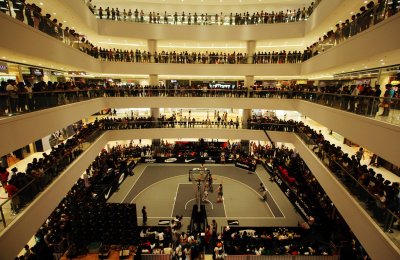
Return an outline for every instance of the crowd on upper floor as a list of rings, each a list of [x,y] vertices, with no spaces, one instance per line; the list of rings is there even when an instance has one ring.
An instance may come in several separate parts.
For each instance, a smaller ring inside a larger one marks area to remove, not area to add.
[[[34,84],[11,80],[7,82],[3,81],[0,85],[0,114],[21,113],[56,106],[87,99],[106,96],[117,97],[141,97],[164,96],[189,97],[241,97],[264,98],[289,98],[310,100],[327,106],[336,107],[354,113],[371,116],[375,116],[382,106],[384,110],[381,115],[388,116],[391,108],[397,108],[399,102],[395,102],[399,95],[399,89],[395,90],[391,84],[387,84],[385,91],[381,90],[379,84],[373,87],[367,84],[355,85],[340,84],[323,87],[308,85],[296,85],[275,87],[266,85],[249,88],[238,86],[228,88],[212,87],[208,83],[197,85],[168,85],[151,86],[129,85],[99,85],[76,82],[47,82],[42,81]]]
[[[399,9],[398,1],[380,0],[376,3],[372,1],[365,6],[361,7],[359,12],[340,24],[337,24],[335,29],[328,32],[316,42],[308,47],[303,52],[297,51],[290,54],[283,50],[266,54],[267,53],[255,53],[251,63],[249,59],[243,59],[232,54],[221,55],[216,59],[204,58],[207,54],[202,53],[199,60],[199,55],[190,55],[187,51],[176,54],[171,55],[171,50],[169,55],[160,53],[150,53],[142,50],[139,56],[136,50],[133,55],[133,50],[109,49],[103,48],[96,46],[88,40],[86,36],[81,35],[74,30],[68,27],[62,28],[63,24],[49,14],[41,15],[42,9],[35,4],[29,4],[22,0],[12,0],[12,14],[17,19],[21,21],[26,21],[29,25],[46,33],[94,57],[109,61],[142,62],[177,63],[225,64],[237,64],[252,63],[256,64],[275,63],[295,63],[304,61],[318,54],[367,29],[371,26],[397,13]],[[0,4],[0,11],[9,12],[8,1],[2,1]],[[247,18],[251,21],[257,18]],[[193,56],[198,57],[195,60]],[[150,59],[153,55],[154,59]]]
[[[250,12],[240,12],[225,14],[222,12],[213,14],[207,13],[187,12],[177,13],[179,12],[169,13],[165,12],[163,13],[152,11],[146,13],[142,10],[136,9],[122,9],[111,7],[98,7],[92,3],[92,0],[87,0],[86,3],[93,14],[100,19],[135,22],[139,23],[168,24],[206,25],[247,25],[260,24],[283,23],[294,22],[306,20],[310,16],[321,0],[317,0],[311,3],[308,8],[305,7],[292,10],[280,11],[269,11],[269,12],[262,10],[258,12],[248,13]]]
[[[196,52],[180,51],[164,51],[152,53],[144,51],[138,49],[134,50],[130,50],[93,48],[88,54],[96,58],[106,61],[132,62],[141,63],[170,63],[193,64],[246,64],[250,63],[257,64],[272,64],[295,63],[303,62],[311,57],[311,53],[307,52],[294,51],[285,52],[287,51],[257,52],[252,55],[254,56],[248,56],[247,53],[235,52],[231,53],[214,51]]]
[[[321,158],[329,160],[329,166],[332,171],[346,181],[351,176],[357,180],[357,183],[363,185],[373,196],[368,197],[361,193],[361,197],[365,200],[377,219],[386,224],[386,231],[390,232],[393,225],[398,225],[398,217],[400,201],[398,198],[399,191],[399,187],[398,183],[391,183],[383,178],[381,174],[376,174],[372,169],[360,164],[360,157],[358,153],[350,157],[346,154],[342,152],[341,148],[326,141],[321,133],[316,131],[300,122],[289,121],[290,129],[278,129],[281,131],[292,131],[291,126],[296,125],[295,131],[304,135],[313,140],[315,144],[313,149]],[[290,182],[291,187],[296,193],[307,205],[311,205],[314,212],[328,212],[332,210],[332,204],[304,163],[296,153],[292,150],[276,148],[267,145],[263,146],[253,143],[250,145],[252,154],[260,158],[264,158],[270,161],[273,167],[283,167],[287,168],[291,176],[295,177],[295,181]],[[129,145],[129,146],[112,149],[112,161],[116,161],[118,157],[131,156],[139,156],[152,151],[152,147],[141,147]],[[95,177],[109,172],[107,167],[96,170],[101,165],[109,164],[105,156],[103,162],[95,161],[87,173],[89,178],[93,175],[93,180],[97,180],[104,179]],[[183,147],[179,145],[172,146],[166,143],[161,143],[161,149],[163,154],[177,156],[181,153],[187,152],[188,148],[186,144]],[[240,145],[235,143],[222,146],[214,146],[214,151],[216,154],[223,153],[227,156],[237,153],[241,150]],[[83,129],[81,137],[77,136],[70,140],[74,141],[83,139],[95,129],[102,124],[96,121],[93,125]],[[265,122],[281,124],[285,122],[274,117],[269,118],[264,118]],[[51,241],[50,238],[55,235],[47,229],[42,235],[44,240]],[[295,248],[284,248],[278,247],[279,253],[286,253],[293,252]],[[388,209],[394,213],[393,218],[387,221],[388,216],[383,209]],[[32,172],[44,167],[39,165],[40,161],[33,164]],[[80,184],[87,188],[90,186],[84,177]],[[252,122],[258,122],[259,118],[253,117]],[[65,151],[61,151],[60,154],[65,157]],[[198,147],[204,147],[200,141]],[[194,145],[193,151],[199,151]],[[354,190],[354,185],[348,185]],[[263,124],[260,126],[268,126],[268,124]],[[339,217],[334,221],[340,221]],[[320,224],[322,219],[317,220]],[[23,175],[23,172],[16,175]],[[279,174],[276,170],[274,174]],[[17,178],[12,176],[10,179]],[[208,143],[207,147],[211,147]],[[37,182],[41,184],[41,180]]]
[[[92,135],[97,128],[92,125],[88,125],[88,126],[78,131],[73,137],[58,145],[53,147],[49,153],[43,153],[43,157],[39,159],[34,158],[32,162],[27,164],[25,171],[18,170],[15,166],[11,171],[10,174],[4,166],[0,167],[0,173],[2,185],[7,193],[8,197],[12,199],[11,205],[13,214],[17,214],[20,209],[29,203],[56,177],[74,160],[82,153],[81,143],[85,141],[85,139]]]

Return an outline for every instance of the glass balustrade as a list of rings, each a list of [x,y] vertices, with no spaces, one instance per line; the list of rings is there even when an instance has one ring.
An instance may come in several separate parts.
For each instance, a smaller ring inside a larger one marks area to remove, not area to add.
[[[80,142],[74,147],[67,151],[68,156],[60,156],[49,168],[44,170],[42,174],[37,176],[16,194],[1,204],[0,209],[4,228],[16,218],[14,214],[10,214],[14,208],[14,202],[18,197],[18,203],[22,203],[23,207],[18,210],[20,214],[30,202],[34,200],[38,193],[45,190],[46,186],[56,177],[74,160],[98,138],[105,131],[132,129],[157,128],[198,128],[239,129],[277,131],[292,132],[298,135],[311,151],[315,153],[318,157],[330,171],[343,185],[364,209],[399,247],[400,245],[396,234],[391,229],[393,224],[400,218],[391,205],[380,200],[379,195],[374,193],[373,187],[366,186],[364,185],[362,176],[355,176],[355,172],[350,167],[344,166],[340,159],[333,156],[319,146],[318,140],[313,139],[312,130],[303,125],[293,121],[289,124],[285,123],[270,123],[250,122],[246,123],[232,122],[221,123],[216,121],[208,122],[205,120],[190,121],[184,122],[169,120],[159,121],[144,120],[146,121],[130,120],[121,122],[110,120],[100,120],[89,126],[90,131],[88,134],[80,138]]]
[[[158,88],[126,87],[104,89],[68,90],[70,91],[48,91],[27,93],[23,92],[13,92],[0,94],[0,115],[5,116],[12,116],[81,101],[102,97],[140,97],[144,98],[151,97],[189,97],[204,98],[208,97],[229,98],[247,98],[284,99],[291,99],[302,100],[338,109],[359,115],[368,117],[396,125],[400,124],[400,101],[399,97],[393,98],[367,96],[357,95],[339,94],[292,90],[281,90],[223,89],[195,88],[179,88],[175,89],[159,87]]]
[[[216,25],[223,26],[246,25],[268,24],[287,23],[303,21],[307,20],[322,0],[315,0],[309,7],[297,8],[293,10],[266,12],[264,9],[254,13],[244,12],[241,9],[239,13],[222,14],[222,12],[218,13],[177,12],[170,13],[164,12],[162,13],[153,11],[145,13],[143,10],[135,9],[127,9],[115,7],[101,6],[98,7],[88,1],[82,0],[88,7],[90,11],[94,14],[97,19],[106,20],[130,22],[153,24],[190,25]]]
[[[105,61],[156,63],[174,63],[197,64],[244,64],[248,63],[259,64],[271,64],[294,63],[302,62],[339,44],[347,39],[392,16],[398,13],[399,9],[398,1],[390,0],[382,1],[368,8],[364,11],[339,25],[336,29],[328,32],[306,50],[297,54],[283,53],[268,54],[264,53],[250,53],[245,57],[237,56],[235,52],[224,55],[216,55],[216,57],[209,57],[209,54],[205,53],[198,55],[182,53],[178,56],[172,55],[163,55],[159,53],[150,53],[138,50],[107,49],[95,46],[86,37],[67,27],[63,28],[63,24],[56,19],[53,19],[50,14],[42,15],[40,6],[38,6],[17,0],[2,0],[0,3],[0,11],[13,17],[20,21],[53,37],[97,59]],[[296,21],[296,19],[289,18],[290,21]],[[136,52],[140,51],[139,57]]]

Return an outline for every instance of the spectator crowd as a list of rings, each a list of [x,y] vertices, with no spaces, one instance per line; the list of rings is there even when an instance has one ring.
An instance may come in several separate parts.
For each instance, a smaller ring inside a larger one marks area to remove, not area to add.
[[[208,13],[186,12],[179,13],[177,12],[172,13],[151,11],[147,13],[142,10],[136,9],[128,9],[109,7],[98,7],[94,5],[91,0],[87,0],[86,3],[91,12],[96,15],[97,18],[118,21],[124,21],[140,23],[166,24],[207,25],[250,25],[261,24],[284,23],[303,21],[308,19],[321,0],[317,0],[311,3],[308,8],[305,7],[292,10],[280,11],[271,11],[269,12],[262,10],[258,12],[241,12],[226,14],[222,12],[213,14]]]
[[[313,57],[380,22],[398,12],[399,6],[397,1],[380,0],[376,3],[372,1],[365,6],[361,7],[359,12],[343,22],[336,25],[334,30],[329,31],[316,42],[302,51],[287,52],[283,50],[270,53],[260,52],[252,54],[253,59],[246,59],[252,55],[239,53],[220,53],[216,52],[190,53],[186,51],[179,52],[175,51],[161,51],[157,53],[149,53],[148,51],[136,50],[109,49],[96,46],[83,35],[68,27],[63,28],[63,24],[49,14],[42,15],[42,9],[35,4],[27,4],[24,0],[0,1],[0,11],[8,12],[17,19],[58,39],[78,49],[87,54],[104,61],[139,62],[202,64],[243,64],[247,63],[264,64],[298,63]],[[229,16],[230,23],[247,24],[286,22],[302,20],[307,10],[299,10],[273,13],[262,12],[251,15],[249,13],[239,14]],[[117,7],[112,13],[113,8],[105,10],[99,9],[100,17],[117,20],[129,20],[129,11],[120,12]],[[148,20],[157,23],[162,19],[151,11]],[[182,14],[181,21],[192,21],[192,16]],[[223,14],[216,14],[214,19],[221,20],[225,19]],[[139,22],[139,14],[136,9],[132,14]],[[308,12],[313,11],[313,5],[311,5]],[[174,21],[179,16],[174,13]],[[98,8],[90,7],[93,12]],[[210,15],[202,15],[204,19]],[[90,0],[87,5],[92,6]],[[201,15],[196,19],[201,19]]]

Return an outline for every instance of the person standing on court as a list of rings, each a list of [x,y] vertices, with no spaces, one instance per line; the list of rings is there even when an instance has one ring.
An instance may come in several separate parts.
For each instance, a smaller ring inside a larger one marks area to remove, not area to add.
[[[147,223],[147,213],[146,208],[147,207],[143,206],[142,211],[143,225],[146,225]]]
[[[223,200],[223,187],[221,183],[218,188],[218,193],[217,202],[222,202]]]

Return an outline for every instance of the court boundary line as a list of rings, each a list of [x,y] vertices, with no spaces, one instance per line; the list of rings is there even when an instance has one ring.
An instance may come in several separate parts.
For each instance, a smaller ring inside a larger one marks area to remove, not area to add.
[[[121,202],[122,203],[126,200],[130,192],[131,190],[132,192],[132,190],[138,181],[141,177],[145,170],[146,170],[148,166],[147,163],[141,172],[140,171],[140,176],[138,176],[138,177],[133,184],[131,189],[129,191],[125,196]]]
[[[262,197],[256,190],[252,188],[248,185],[242,182],[232,178],[223,176],[222,175],[218,175],[217,176],[221,176],[223,177],[231,180],[246,186],[255,193],[258,195],[256,196],[262,199]],[[273,216],[275,217],[275,215],[270,207],[268,203],[265,203]],[[286,218],[282,211],[281,212],[285,219]],[[257,177],[260,179],[258,175]],[[212,176],[216,176],[216,175],[214,175]]]
[[[233,216],[228,218],[243,219],[284,219],[284,217],[237,217]],[[162,217],[146,217],[149,219],[167,219],[174,218],[170,216],[168,217],[164,217],[160,216]],[[227,218],[225,217],[207,217],[210,218]],[[189,219],[192,217],[182,217],[185,218]],[[137,218],[139,219],[143,218],[138,216]]]
[[[270,192],[271,197],[284,217],[286,218],[285,214],[284,213],[281,208],[280,208],[278,203],[276,201],[272,195],[272,194],[268,189],[269,194]],[[266,186],[263,180],[260,178],[259,173],[259,171],[258,173],[256,168],[256,174],[257,176],[260,180],[264,187],[266,187]],[[266,172],[271,178],[271,175],[266,171]],[[289,201],[292,206],[294,207],[294,205]],[[285,192],[280,191],[283,193]],[[286,197],[285,197],[285,198],[289,199]]]
[[[144,189],[139,192],[131,201],[130,203],[134,203],[132,202],[142,193],[151,187],[163,181],[179,177],[186,176],[186,174],[182,174],[184,175],[179,175],[166,178],[151,184]],[[248,185],[238,180],[228,177],[216,174],[213,174],[213,176],[218,176],[229,179],[235,182],[245,186],[257,194],[257,198],[258,197],[262,199],[262,197],[256,190],[252,188]],[[286,218],[286,217],[279,205],[274,198],[271,193],[272,192],[269,192],[273,200],[282,214],[284,216],[282,217],[276,217],[274,213],[269,205],[267,200],[265,203],[272,214],[274,219],[275,218]],[[172,209],[171,216],[172,217],[173,212],[177,194],[179,187],[180,184],[184,184],[188,185],[190,183],[178,183],[174,201]],[[138,178],[133,185],[132,188],[133,189],[139,179],[141,178],[144,171],[150,165],[146,165]],[[263,184],[265,188],[265,184],[263,181],[260,177],[258,172],[256,170],[256,176]],[[225,217],[228,219],[228,215],[226,213],[226,209],[225,205],[224,200],[224,198],[222,202],[224,207]],[[159,165],[152,164],[152,166],[163,166],[165,164],[157,164]],[[184,164],[185,165],[173,165],[176,166],[188,166]],[[225,167],[227,165],[219,165],[220,167],[223,166]],[[125,200],[127,196],[123,199]],[[270,217],[265,217],[268,218],[272,218]],[[233,218],[234,217],[230,217],[229,218]],[[126,195],[129,195],[129,191],[128,194]]]
[[[174,199],[173,206],[172,204],[171,218],[173,217],[173,213],[176,201],[179,188],[180,183],[178,183],[176,190],[175,196]]]
[[[158,181],[154,183],[153,183],[142,190],[132,199],[130,203],[134,203],[132,202],[142,193],[147,190],[151,187],[157,184],[166,180],[168,180],[174,178],[185,176],[186,176],[186,174],[184,175],[179,175],[166,178]],[[134,187],[133,185],[132,188]]]
[[[187,208],[188,203],[196,199],[197,198],[192,198],[194,199],[191,199],[185,203],[185,211]],[[211,206],[212,211],[214,208],[212,202],[210,200],[206,199],[205,201],[209,202]]]

